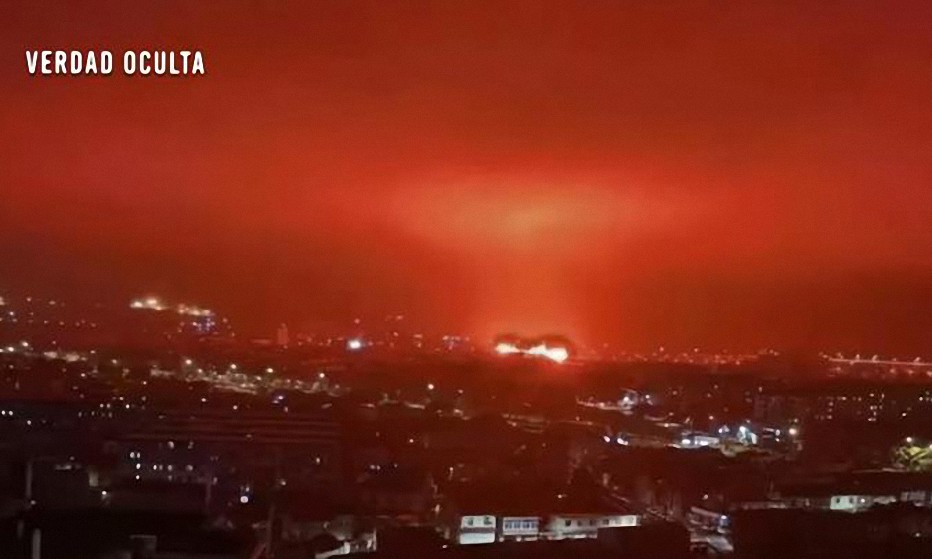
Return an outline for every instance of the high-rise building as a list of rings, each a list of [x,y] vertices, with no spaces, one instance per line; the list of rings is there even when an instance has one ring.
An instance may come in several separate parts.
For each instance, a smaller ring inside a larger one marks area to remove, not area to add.
[[[276,344],[280,347],[288,347],[290,339],[289,332],[288,328],[286,324],[282,323],[276,330]]]

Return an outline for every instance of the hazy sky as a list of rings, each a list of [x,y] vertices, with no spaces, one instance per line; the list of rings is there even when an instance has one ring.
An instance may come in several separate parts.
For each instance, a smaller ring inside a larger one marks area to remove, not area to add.
[[[265,329],[284,319],[298,328],[321,321],[405,311],[429,328],[476,332],[564,333],[587,343],[610,341],[634,348],[656,345],[754,347],[761,345],[926,352],[932,348],[932,7],[923,2],[385,2],[250,2],[74,2],[0,2],[0,289],[118,296],[155,292],[225,310],[247,328]],[[32,77],[26,74],[25,49],[201,49],[208,75],[188,78]]]

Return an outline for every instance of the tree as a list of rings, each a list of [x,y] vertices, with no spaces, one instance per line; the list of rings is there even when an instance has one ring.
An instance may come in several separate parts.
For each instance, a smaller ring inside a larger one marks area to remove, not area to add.
[[[893,462],[895,466],[908,471],[923,472],[932,472],[932,444],[921,443],[909,437],[903,444],[896,446],[893,450]]]

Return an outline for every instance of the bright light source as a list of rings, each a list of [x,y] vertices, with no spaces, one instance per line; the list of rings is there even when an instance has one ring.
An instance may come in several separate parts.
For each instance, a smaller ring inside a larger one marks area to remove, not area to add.
[[[131,301],[130,307],[134,309],[146,309],[150,310],[161,311],[165,309],[164,305],[158,297],[148,297]]]
[[[514,344],[505,342],[501,342],[496,345],[495,350],[499,354],[503,355],[519,353],[523,353],[524,352]]]
[[[569,357],[569,352],[567,348],[560,346],[549,347],[546,343],[541,343],[525,349],[513,343],[507,342],[498,342],[495,347],[495,352],[500,355],[523,354],[538,357],[543,357],[559,363],[566,361]]]
[[[545,344],[541,343],[528,349],[525,353],[529,355],[544,357],[556,362],[561,363],[567,360],[569,356],[569,353],[567,349],[563,347],[549,347]]]
[[[248,504],[249,502],[249,496],[247,495],[241,495],[239,499],[240,503],[243,504]]]
[[[357,351],[363,348],[363,341],[357,338],[353,338],[348,340],[346,345],[349,350],[353,351]]]

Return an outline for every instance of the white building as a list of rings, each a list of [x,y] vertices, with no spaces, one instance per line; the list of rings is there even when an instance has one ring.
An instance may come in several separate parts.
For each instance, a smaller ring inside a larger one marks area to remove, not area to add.
[[[539,516],[502,516],[500,525],[501,527],[498,537],[499,541],[508,540],[515,540],[519,541],[534,540],[539,539],[541,519]]]
[[[830,500],[829,505],[829,509],[834,511],[853,512],[860,512],[869,509],[875,504],[879,505],[890,504],[898,501],[895,495],[833,495]]]
[[[493,515],[462,515],[460,519],[459,525],[456,536],[456,543],[463,545],[473,544],[494,543],[496,539],[497,518]]]
[[[639,516],[634,514],[557,514],[551,515],[541,535],[542,538],[551,539],[584,538],[597,538],[599,528],[630,527],[639,525]]]

